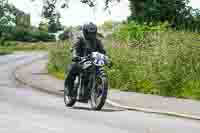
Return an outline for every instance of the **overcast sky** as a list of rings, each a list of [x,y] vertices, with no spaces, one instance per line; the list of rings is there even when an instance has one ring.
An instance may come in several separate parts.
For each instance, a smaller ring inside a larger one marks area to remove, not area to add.
[[[125,20],[130,14],[129,8],[129,4],[128,0],[121,0],[123,1],[119,4],[115,5],[111,8],[111,14],[108,13],[103,11],[104,4],[102,0],[97,0],[97,2],[98,6],[94,9],[89,8],[88,6],[81,3],[80,4],[80,0],[71,0],[71,2],[69,4],[69,8],[60,10],[62,18],[61,21],[63,25],[80,25],[88,21],[92,21],[98,24],[100,24],[107,20],[114,20],[118,21]],[[32,25],[38,25],[41,21],[42,20],[41,15],[42,5],[40,1],[42,0],[36,0],[36,2],[30,2],[30,0],[8,0],[12,3],[18,8],[22,10],[27,13],[30,13],[31,15],[31,21]],[[190,5],[195,8],[200,8],[200,0],[191,0],[191,1]]]

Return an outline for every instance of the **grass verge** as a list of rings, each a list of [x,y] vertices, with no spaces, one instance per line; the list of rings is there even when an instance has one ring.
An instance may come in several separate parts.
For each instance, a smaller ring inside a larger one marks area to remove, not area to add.
[[[48,51],[48,50],[51,46],[55,45],[55,42],[49,43],[38,42],[36,43],[32,43],[16,42],[4,42],[3,45],[1,43],[0,48],[0,55],[3,55],[10,54],[15,51]]]
[[[0,56],[10,54],[12,53],[12,51],[7,49],[6,50],[2,49],[0,49]]]
[[[133,44],[125,43],[118,43],[121,41],[110,40],[112,39],[105,40],[104,44],[106,49],[111,57],[114,63],[113,68],[107,71],[109,78],[109,83],[112,88],[117,88],[130,91],[139,92],[147,94],[153,94],[157,95],[174,97],[196,99],[200,100],[200,63],[200,46],[199,35],[195,33],[185,32],[168,31],[157,34],[151,34],[147,41],[142,41],[142,43]],[[49,73],[54,75],[60,79],[64,79],[64,73],[67,72],[67,66],[70,62],[70,43],[63,43],[61,44],[57,44],[55,48],[51,49],[49,53],[49,62],[48,67]]]

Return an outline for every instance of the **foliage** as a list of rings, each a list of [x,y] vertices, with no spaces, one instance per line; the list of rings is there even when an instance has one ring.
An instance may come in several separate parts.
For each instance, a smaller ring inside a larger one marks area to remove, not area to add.
[[[8,3],[8,1],[6,0],[0,0],[0,38],[5,41],[8,40],[14,40],[15,38],[19,38],[19,36],[24,39],[20,39],[22,40],[30,40],[30,37],[26,35],[29,34],[25,31],[23,31],[23,35],[21,31],[18,31],[16,27],[13,26],[21,24],[19,25],[24,26],[26,26],[23,28],[27,28],[30,27],[30,22],[28,20],[30,20],[30,16],[25,14],[24,12],[18,9],[13,5]],[[26,22],[22,21],[23,20],[27,20]],[[22,19],[20,18],[25,17]],[[19,35],[17,34],[18,32],[19,34]],[[24,35],[26,36],[23,36]]]
[[[31,26],[31,18],[30,14],[22,13],[18,13],[15,18],[17,19],[15,20],[16,26],[20,26],[26,28],[32,27]]]
[[[1,27],[0,32],[2,32],[2,36],[1,36],[4,40],[8,40],[8,41],[10,40],[30,42],[43,41],[55,41],[55,36],[53,35],[49,35],[49,33],[44,31],[41,31],[37,30],[33,31],[30,29],[26,29],[22,27],[6,26],[0,26]]]
[[[8,1],[6,0],[0,0],[0,25],[2,25],[15,24],[16,20],[16,16],[18,16],[20,14],[24,14],[24,12],[18,9],[13,5],[8,3]]]
[[[119,43],[119,37],[118,40],[112,39],[115,41],[107,40],[104,41],[106,50],[110,56],[114,63],[113,68],[107,70],[109,78],[109,81],[111,88],[119,88],[131,91],[154,94],[158,95],[180,97],[187,98],[200,99],[200,95],[199,90],[200,86],[200,64],[199,66],[200,57],[199,48],[200,44],[198,39],[200,36],[194,33],[188,32],[165,31],[154,34],[154,29],[152,35],[152,29],[150,33],[146,35],[156,39],[154,39],[142,42],[136,46],[128,45],[125,43]],[[67,70],[67,66],[70,62],[70,45],[67,44],[66,47],[58,47],[53,49],[50,53],[49,67],[49,72],[63,79],[65,70]],[[132,36],[135,37],[137,38],[139,36]],[[134,28],[131,30],[135,30]]]
[[[154,23],[167,21],[172,25],[170,26],[175,27],[179,29],[189,29],[193,31],[195,30],[193,29],[200,31],[200,27],[199,10],[193,8],[188,6],[189,0],[129,0],[130,2],[131,15],[129,18],[129,20],[136,20],[139,22],[156,22]]]
[[[10,54],[13,52],[9,50],[1,50],[0,48],[0,56]]]
[[[67,65],[70,64],[71,60],[70,43],[65,41],[66,42],[61,42],[56,45],[50,49],[49,54],[49,58],[48,69],[49,73],[54,74],[58,77],[60,78],[64,78],[65,72],[67,72],[67,67],[68,69]]]
[[[48,31],[51,33],[55,33],[60,30],[63,30],[63,28],[60,22],[60,14],[58,13],[57,12],[54,16],[49,18],[48,27]]]
[[[150,46],[147,44],[141,44],[136,47],[123,47],[126,45],[120,45],[115,42],[109,43],[108,50],[115,64],[112,70],[108,70],[111,86],[114,88],[121,88],[139,92],[147,93],[156,94],[164,96],[171,96],[189,98],[200,99],[200,94],[198,91],[200,80],[200,68],[199,64],[200,58],[199,48],[200,44],[197,38],[199,38],[199,35],[194,33],[168,31],[156,35],[158,40],[150,43],[154,44]]]
[[[133,21],[131,20],[136,20],[141,23],[145,22],[149,23],[153,22],[155,23],[168,21],[170,23],[171,27],[178,29],[186,29],[192,31],[196,31],[200,32],[200,11],[197,9],[193,9],[192,7],[188,6],[188,4],[190,0],[129,0],[130,3],[131,15],[128,20]],[[43,2],[43,11],[44,17],[48,19],[52,17],[56,17],[55,12],[57,5],[58,0],[42,0]],[[94,7],[96,4],[96,0],[80,0],[80,2],[87,4],[91,7]],[[62,6],[60,7],[63,8],[67,8],[70,1],[71,0],[62,0],[58,2],[60,2]],[[107,9],[112,2],[120,2],[120,0],[105,0],[105,9]]]
[[[35,31],[37,32],[32,32],[31,31],[30,36],[32,36],[33,39],[32,40],[36,39],[34,40],[37,41],[35,40],[39,41],[47,42],[50,41],[55,41],[55,36],[54,35],[50,35],[48,32],[40,31]]]
[[[42,1],[43,3],[43,9],[42,13],[43,17],[49,20],[51,17],[55,17],[55,13],[56,9],[61,8],[68,8],[69,6],[69,2],[72,0],[58,0],[60,1],[56,0],[30,0],[33,1]],[[86,4],[90,7],[93,7],[97,5],[96,0],[78,0],[82,3]],[[105,9],[107,9],[108,8],[110,3],[115,1],[120,2],[120,0],[105,0]]]
[[[112,31],[113,27],[113,23],[114,25],[113,21],[109,20],[111,21],[105,21],[101,27],[101,29],[102,27],[104,31]]]
[[[66,29],[63,33],[59,35],[59,39],[62,40],[66,40],[70,39],[70,34],[72,33],[72,29],[68,29],[70,28]]]
[[[141,25],[133,21],[127,24],[121,24],[113,34],[114,39],[120,41],[118,42],[125,43],[131,45],[135,45],[145,43],[144,41],[152,41],[148,39],[153,39],[149,34],[157,34],[159,32],[165,31],[167,28],[167,23],[163,23],[155,26],[153,24],[152,26],[145,24]]]
[[[0,40],[0,52],[3,53],[10,53],[14,51],[30,51],[37,50],[35,51],[41,50],[45,50],[45,51],[49,49],[50,46],[54,44],[54,42],[51,43],[51,42],[46,43],[48,42],[43,43],[45,42],[33,42],[35,43],[31,42],[32,43],[26,42],[21,42],[11,41],[7,41],[2,44]]]
[[[35,31],[33,32],[29,30],[22,28],[16,28],[13,35],[14,35],[14,40],[19,41],[31,42],[42,41],[54,41],[55,39],[56,38],[52,35],[49,35],[48,32],[40,31]]]
[[[39,25],[38,29],[41,31],[48,32],[48,27],[49,27],[48,23],[43,22],[42,21]]]
[[[9,8],[10,10],[10,5],[8,4],[6,0],[0,0],[0,24],[2,25],[3,24],[7,24],[11,21],[13,21],[12,17],[10,16],[10,12]]]

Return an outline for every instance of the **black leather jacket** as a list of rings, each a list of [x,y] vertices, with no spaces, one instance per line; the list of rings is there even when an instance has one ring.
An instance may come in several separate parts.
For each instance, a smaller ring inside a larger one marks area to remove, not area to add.
[[[78,35],[80,36],[76,36],[73,41],[72,52],[72,56],[73,58],[78,56],[83,57],[88,55],[92,53],[90,52],[99,52],[103,54],[106,54],[106,50],[105,52],[102,42],[98,39],[96,37],[96,39],[92,41],[88,40],[85,39],[83,35]]]

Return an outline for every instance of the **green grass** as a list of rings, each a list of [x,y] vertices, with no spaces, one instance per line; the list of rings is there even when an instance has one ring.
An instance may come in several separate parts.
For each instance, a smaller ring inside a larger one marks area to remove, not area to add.
[[[115,64],[112,70],[107,71],[110,78],[110,83],[111,87],[125,89],[131,91],[167,96],[180,97],[187,98],[200,99],[200,95],[199,91],[200,85],[200,67],[199,63],[200,59],[200,42],[198,41],[199,35],[194,33],[180,32],[167,32],[159,34],[156,38],[158,38],[146,44],[145,43],[132,47],[121,44],[121,45],[114,42],[112,46],[108,45],[107,51],[108,50]]]
[[[8,53],[8,54],[13,52],[16,51],[48,51],[48,50],[51,46],[55,45],[55,42],[51,43],[47,43],[41,42],[33,43],[17,42],[10,41],[8,42],[4,42],[4,44],[2,45],[0,45],[0,51],[2,54],[7,53]]]
[[[148,39],[135,44],[126,43],[109,39],[104,41],[105,47],[114,63],[113,68],[107,71],[109,78],[109,83],[112,89],[113,88],[143,93],[148,94],[152,94],[164,96],[169,96],[183,98],[200,99],[200,90],[199,92],[200,84],[200,51],[200,35],[195,33],[185,32],[167,31],[169,32],[162,32],[154,34],[149,34]],[[56,48],[52,48],[49,53],[49,63],[48,67],[49,73],[54,75],[60,79],[64,79],[65,72],[67,72],[67,66],[70,62],[71,57],[69,51],[70,47],[70,43],[58,44],[57,43]]]
[[[70,48],[71,46],[69,42],[60,42],[53,46],[49,49],[49,57],[48,70],[49,74],[51,74],[58,78],[59,79],[64,79],[65,75],[66,72],[67,74],[67,70],[68,64],[70,64],[71,57]]]
[[[12,52],[11,50],[6,50],[8,49],[4,50],[0,49],[0,56],[5,55],[13,53]]]

